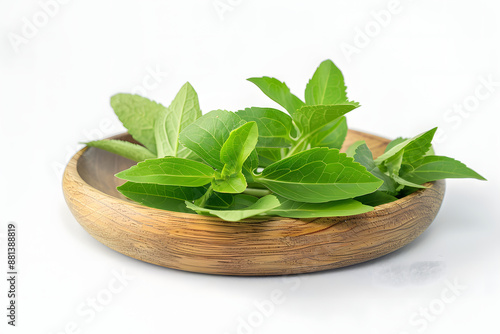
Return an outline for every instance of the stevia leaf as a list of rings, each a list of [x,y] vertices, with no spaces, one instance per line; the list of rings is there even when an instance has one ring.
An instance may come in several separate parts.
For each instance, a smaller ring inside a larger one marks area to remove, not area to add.
[[[406,180],[413,183],[420,184],[441,179],[450,178],[472,178],[482,180],[486,180],[486,179],[459,161],[448,157],[440,156],[426,156],[414,163],[414,169],[406,170],[401,176]]]
[[[228,138],[223,145],[220,151],[220,160],[224,165],[222,175],[224,177],[232,174],[241,172],[244,163],[254,150],[258,139],[259,134],[256,122],[251,121],[244,124],[236,129],[232,130]]]
[[[232,195],[234,196],[234,200],[230,207],[228,208],[231,210],[242,210],[251,206],[258,202],[259,198],[251,195],[245,194],[239,194],[237,195]]]
[[[407,164],[412,165],[417,161],[427,154],[432,147],[431,143],[436,131],[437,131],[437,127],[424,133],[423,135],[419,136],[414,140],[409,143],[404,149],[403,162]]]
[[[396,192],[397,185],[393,179],[387,175],[383,173],[375,163],[373,159],[372,153],[364,141],[360,141],[353,144],[349,149],[352,147],[355,147],[353,159],[357,162],[366,167],[367,171],[369,172],[379,179],[383,181],[383,183],[378,190],[386,192],[390,194],[395,194]]]
[[[346,93],[346,87],[344,83],[344,78],[341,72],[331,60],[326,60],[321,63],[308,83],[305,92],[305,101],[307,105],[328,105],[339,104],[348,101]]]
[[[340,153],[338,149],[316,148],[301,152],[279,161],[265,168],[260,175],[254,178],[255,182],[261,183],[277,194],[294,201],[313,203],[318,203],[351,198],[373,192],[379,188],[383,182],[367,171],[365,167],[354,161],[344,153]]]
[[[321,129],[314,135],[309,139],[312,148],[317,147],[322,147],[335,148],[340,149],[344,142],[347,135],[348,130],[346,118],[344,116],[328,124]]]
[[[119,93],[111,97],[111,105],[115,113],[119,119],[134,139],[138,141],[155,154],[157,154],[154,126],[155,122],[166,107],[160,104],[138,95],[126,94]]]
[[[236,210],[244,209],[256,203],[259,198],[251,195],[243,194],[231,194],[214,192],[212,196],[206,203],[204,207],[211,209]]]
[[[180,142],[186,147],[194,152],[207,163],[218,170],[222,170],[224,164],[220,160],[220,152],[223,145],[229,137],[231,131],[244,124],[246,122],[234,113],[223,110],[215,110],[206,114],[199,118],[193,123],[185,128],[180,135]]]
[[[311,218],[324,217],[347,216],[365,213],[373,210],[373,207],[365,205],[355,200],[350,199],[320,203],[310,203],[298,202],[286,199],[287,198],[278,197],[281,205],[267,213],[271,215],[276,215],[284,217],[297,218]]]
[[[85,144],[90,147],[94,147],[105,150],[112,153],[117,154],[131,160],[138,162],[148,159],[152,159],[156,158],[156,155],[143,146],[125,141],[117,140],[100,140],[96,141],[92,141]]]
[[[241,110],[236,113],[239,116],[244,120],[248,122],[256,122],[259,134],[258,141],[256,147],[261,148],[272,148],[291,147],[291,141],[290,134],[293,126],[291,117],[288,115],[276,109],[252,107]]]
[[[247,182],[245,177],[242,172],[239,172],[223,177],[217,172],[216,177],[212,180],[212,186],[214,191],[224,193],[240,193],[244,191],[247,186]]]
[[[234,203],[234,199],[235,195],[227,193],[213,192],[212,194],[207,200],[204,206],[204,207],[212,209],[228,209]]]
[[[426,154],[430,147],[430,142],[437,128],[435,128],[408,139],[407,139],[395,145],[391,145],[392,147],[379,157],[375,159],[376,164],[379,165],[390,158],[399,153],[403,150],[410,149],[408,154],[409,160],[414,160],[415,156],[422,152],[418,149],[419,144],[425,144],[426,148],[422,154]],[[429,143],[428,146],[424,143]]]
[[[392,175],[391,177],[399,184],[403,186],[415,188],[422,188],[422,189],[426,188],[426,187],[416,183],[409,181],[406,179],[397,175]]]
[[[405,151],[406,150],[401,150],[396,154],[392,156],[383,162],[385,163],[379,167],[381,168],[387,172],[390,176],[399,175],[399,172],[401,168]]]
[[[385,152],[389,151],[390,149],[399,144],[409,139],[410,138],[405,138],[399,137],[389,142],[389,143],[386,147],[384,151]]]
[[[292,117],[295,111],[304,105],[304,102],[302,101],[296,96],[290,92],[290,90],[285,83],[280,81],[277,79],[269,77],[261,77],[259,78],[256,77],[247,79],[247,80],[253,83],[260,88],[263,93],[286,109]]]
[[[259,167],[259,159],[258,154],[256,149],[251,152],[251,153],[244,163],[242,171],[248,183],[249,182],[253,182],[253,173],[255,169]]]
[[[224,220],[229,221],[237,221],[248,218],[254,216],[263,214],[279,206],[280,204],[279,200],[275,196],[271,195],[267,195],[259,199],[253,204],[245,208],[232,210],[219,210],[204,208],[197,206],[190,202],[186,202],[186,206],[191,209],[199,213],[203,213],[207,214],[214,215]]]
[[[151,183],[163,185],[194,187],[202,186],[211,182],[214,176],[214,170],[210,167],[200,162],[179,158],[169,157],[147,160],[117,174],[116,177],[130,181],[140,183]]]
[[[167,108],[159,112],[158,118],[154,124],[154,131],[157,153],[157,157],[162,158],[166,156],[176,156],[175,151],[170,147],[167,134],[166,123],[167,117],[170,112]]]
[[[398,198],[395,197],[385,192],[381,191],[375,191],[375,192],[355,198],[355,200],[356,200],[366,205],[373,206],[373,207],[392,202],[397,200]]]
[[[178,151],[184,148],[179,146],[179,135],[182,130],[202,116],[198,100],[197,94],[192,86],[187,81],[181,88],[175,97],[170,106],[163,111],[155,124],[155,131],[159,157],[170,156],[178,157]]]
[[[366,143],[364,140],[360,140],[355,142],[348,147],[345,153],[346,153],[347,156],[352,157],[354,158],[357,149],[362,145],[366,145]],[[370,153],[371,155],[371,150]]]
[[[282,154],[282,149],[280,148],[256,148],[258,155],[259,162],[259,166],[264,167],[266,167],[282,159],[283,155]]]
[[[325,105],[305,106],[297,110],[293,117],[293,119],[301,132],[301,136],[309,134],[309,136],[320,130],[327,124],[336,120],[340,117],[358,107],[360,105],[355,102],[344,102],[346,103],[335,105]]]
[[[206,187],[192,187],[170,186],[142,183],[127,182],[117,188],[118,191],[128,198],[146,206],[166,210],[180,212],[186,212],[193,213],[193,211],[186,208],[185,201],[192,201],[202,196],[206,190]]]

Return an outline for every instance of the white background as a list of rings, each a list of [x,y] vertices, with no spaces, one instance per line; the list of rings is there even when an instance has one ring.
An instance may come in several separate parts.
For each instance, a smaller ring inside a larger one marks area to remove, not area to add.
[[[19,242],[18,328],[6,326],[7,284],[0,273],[0,332],[5,333],[387,333],[444,333],[497,332],[500,305],[499,180],[500,39],[500,6],[497,1],[401,0],[394,10],[388,1],[205,0],[201,1],[71,1],[49,8],[50,18],[41,7],[51,1],[0,1],[0,155],[0,236],[1,272],[5,272],[5,234],[8,221],[18,224]],[[438,153],[459,159],[489,179],[488,183],[474,180],[449,180],[444,205],[431,227],[412,244],[392,254],[367,263],[338,270],[292,277],[236,278],[187,273],[143,263],[110,250],[89,236],[78,224],[65,205],[61,189],[61,168],[80,147],[79,142],[105,137],[123,131],[109,104],[109,97],[118,92],[138,91],[167,105],[181,86],[188,79],[198,92],[203,111],[275,105],[245,79],[254,76],[273,76],[285,81],[297,95],[302,96],[305,85],[320,61],[331,58],[344,72],[350,97],[363,105],[349,116],[349,127],[389,137],[412,136],[438,125],[442,130],[435,146]],[[104,303],[94,315],[88,303],[96,296]],[[130,277],[122,287],[113,280],[116,274],[123,271]],[[272,294],[282,293],[281,301],[270,306]],[[393,11],[389,16],[379,14],[390,7]],[[257,306],[260,302],[268,307],[265,313]]]

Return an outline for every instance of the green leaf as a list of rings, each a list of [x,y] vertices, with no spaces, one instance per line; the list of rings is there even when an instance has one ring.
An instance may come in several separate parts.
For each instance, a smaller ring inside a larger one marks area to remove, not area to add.
[[[179,136],[181,131],[189,125],[197,120],[202,114],[199,105],[197,94],[192,86],[188,82],[182,86],[169,107],[165,109],[155,123],[155,133],[159,157],[170,156],[178,157],[178,151],[184,148],[179,146]]]
[[[247,207],[242,209],[228,210],[218,210],[206,208],[202,208],[197,206],[190,202],[186,202],[186,206],[191,209],[199,213],[205,213],[209,214],[214,215],[224,220],[229,221],[237,221],[251,217],[256,215],[260,215],[265,213],[279,206],[280,204],[279,200],[275,196],[271,195],[268,195],[261,198],[253,204]]]
[[[180,158],[170,157],[147,160],[117,174],[116,177],[130,181],[140,183],[151,183],[165,185],[178,186],[197,187],[202,186],[211,182],[214,176],[214,170],[210,167],[200,162]]]
[[[373,207],[365,205],[357,201],[350,199],[320,203],[310,203],[298,202],[279,197],[281,204],[280,206],[268,212],[268,214],[282,216],[282,217],[299,218],[306,218],[329,217],[344,216],[355,215],[365,213],[373,210]]]
[[[386,147],[384,152],[386,152],[388,151],[395,146],[409,139],[407,138],[398,137],[390,142],[389,143]]]
[[[406,170],[401,176],[406,180],[413,183],[420,184],[446,178],[472,178],[482,180],[486,180],[486,179],[459,161],[448,157],[440,156],[426,156],[414,163],[414,169]]]
[[[215,192],[212,196],[206,203],[205,207],[212,209],[237,210],[244,209],[256,203],[260,198],[251,195],[245,194],[236,194],[219,193]]]
[[[259,166],[264,167],[266,167],[282,159],[283,155],[282,154],[282,149],[280,148],[256,148],[256,150],[258,154],[258,158]]]
[[[239,116],[244,120],[248,122],[255,121],[258,127],[259,137],[256,147],[261,148],[272,148],[291,147],[291,141],[290,134],[293,126],[291,117],[288,115],[276,109],[252,107],[241,110],[236,113]]]
[[[220,153],[223,145],[229,137],[231,131],[246,123],[239,116],[231,112],[223,110],[216,110],[208,113],[199,118],[193,123],[185,128],[180,135],[180,140],[182,144],[194,152],[208,164],[218,170],[222,170],[224,163],[220,161]]]
[[[159,112],[158,118],[154,124],[154,132],[156,144],[157,154],[157,158],[162,158],[166,156],[176,156],[176,153],[169,147],[166,125],[167,117],[170,112],[167,108]]]
[[[391,176],[395,182],[396,181],[399,184],[403,186],[417,188],[426,188],[426,187],[416,183],[414,183],[403,178],[396,174],[395,174]]]
[[[295,111],[304,105],[304,102],[302,101],[296,96],[290,92],[290,90],[285,83],[278,80],[274,78],[268,77],[263,77],[259,78],[252,78],[246,79],[253,83],[260,88],[263,93],[286,109],[292,117]]]
[[[240,193],[244,191],[247,186],[247,182],[245,177],[241,171],[227,176],[223,176],[217,172],[215,177],[212,181],[212,186],[214,191],[224,193]]]
[[[234,200],[235,195],[227,193],[213,192],[212,195],[208,199],[203,207],[209,208],[212,209],[227,209],[233,205],[235,198]]]
[[[259,167],[259,159],[258,154],[256,149],[251,152],[251,153],[244,163],[242,171],[248,183],[249,182],[253,182],[253,173],[256,168]]]
[[[344,142],[347,135],[348,130],[346,118],[344,116],[334,121],[329,123],[321,129],[313,136],[309,139],[312,148],[317,147],[322,147],[335,148],[340,149]]]
[[[128,198],[146,206],[166,210],[180,212],[186,212],[193,213],[193,211],[186,208],[185,201],[192,201],[202,196],[206,190],[206,187],[192,187],[170,186],[142,183],[127,182],[117,188],[118,191]]]
[[[348,101],[346,93],[346,88],[343,76],[341,72],[331,60],[325,60],[320,65],[315,72],[313,76],[306,86],[305,95],[305,100],[307,105],[329,105],[340,104]]]
[[[403,162],[412,165],[417,161],[424,157],[431,148],[432,147],[431,143],[436,131],[437,131],[437,127],[426,132],[422,135],[411,141],[404,149]]]
[[[116,94],[111,99],[111,105],[119,119],[134,139],[138,141],[155,154],[157,153],[154,126],[155,122],[166,108],[160,104],[138,95],[124,94]]]
[[[277,194],[289,199],[300,202],[318,203],[351,198],[373,192],[378,189],[383,182],[368,172],[365,167],[354,161],[344,153],[340,153],[338,149],[314,148],[294,155],[279,161],[265,168],[260,175],[254,178],[255,182],[261,183]]]
[[[94,147],[105,150],[112,153],[117,154],[131,160],[139,162],[148,159],[153,159],[157,156],[146,148],[140,145],[128,142],[119,140],[99,140],[97,141],[92,141],[84,144],[90,147]]]
[[[403,141],[393,146],[382,155],[375,159],[376,164],[379,165],[385,161],[401,152],[403,150],[409,150],[406,154],[407,158],[412,161],[420,154],[424,155],[428,151],[430,147],[430,142],[437,128],[435,128],[411,138]],[[420,145],[425,145],[425,150],[418,149]]]
[[[293,118],[301,132],[301,136],[308,134],[309,136],[322,129],[327,124],[336,120],[340,117],[358,107],[358,103],[346,103],[342,104],[334,105],[325,105],[305,106],[297,110],[293,117]]]
[[[355,200],[356,200],[366,205],[373,206],[373,207],[392,202],[397,200],[398,198],[381,191],[375,191],[375,192],[355,198]]]
[[[360,140],[355,142],[348,147],[345,153],[346,153],[347,156],[352,157],[354,158],[357,149],[362,145],[366,145],[366,143],[364,140]],[[371,155],[371,150],[370,153]]]
[[[399,172],[401,168],[405,151],[406,150],[401,150],[396,154],[384,161],[384,164],[379,166],[382,170],[386,171],[390,176],[399,175]]]
[[[241,172],[244,163],[254,150],[259,136],[258,128],[256,122],[252,121],[244,124],[238,128],[232,131],[220,150],[220,160],[224,165],[222,173],[222,177]]]
[[[374,162],[372,153],[364,141],[360,141],[353,144],[349,149],[351,149],[351,147],[355,147],[354,155],[353,157],[355,161],[366,167],[367,171],[379,179],[383,181],[383,183],[378,190],[380,191],[384,191],[391,194],[396,194],[396,189],[397,185],[392,178],[382,172],[379,168]]]

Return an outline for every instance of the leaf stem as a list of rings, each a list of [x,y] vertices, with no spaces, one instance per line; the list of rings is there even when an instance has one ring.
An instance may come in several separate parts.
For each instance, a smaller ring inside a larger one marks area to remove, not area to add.
[[[254,196],[259,197],[263,197],[267,195],[271,194],[271,191],[267,189],[266,189],[247,188],[242,192],[245,194]]]

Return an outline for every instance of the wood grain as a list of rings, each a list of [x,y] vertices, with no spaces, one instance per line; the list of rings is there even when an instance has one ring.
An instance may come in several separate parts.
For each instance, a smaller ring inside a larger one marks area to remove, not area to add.
[[[215,218],[191,214],[172,212],[145,207],[130,201],[117,192],[116,187],[122,183],[114,174],[131,166],[134,162],[96,148],[85,148],[78,152],[68,164],[63,177],[63,190],[69,208],[82,227],[100,242],[121,253],[140,260],[166,267],[188,271],[213,274],[250,276],[294,274],[312,272],[348,266],[377,258],[405,246],[421,234],[432,222],[439,210],[445,191],[445,181],[438,181],[426,184],[429,188],[420,190],[395,202],[376,207],[375,211],[355,216],[308,219],[275,218],[263,220],[252,219],[239,222],[228,222]],[[381,155],[389,140],[350,129],[346,145],[358,140],[365,140],[376,156]],[[116,139],[132,140],[128,134],[112,137]]]

